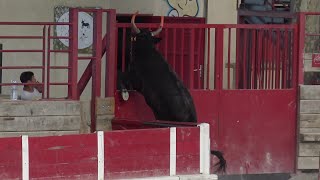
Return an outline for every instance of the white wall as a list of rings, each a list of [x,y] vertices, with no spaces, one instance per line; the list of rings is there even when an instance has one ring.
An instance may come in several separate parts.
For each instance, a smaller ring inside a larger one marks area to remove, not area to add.
[[[185,0],[133,0],[110,0],[110,8],[112,8],[116,9],[118,13],[135,13],[138,9],[140,13],[145,14],[152,14],[156,16],[168,16],[168,14],[172,8],[171,6],[170,8],[169,2],[172,6],[176,6],[178,4],[186,2]],[[199,17],[203,17],[205,16],[206,6],[207,0],[192,0],[192,3],[189,4],[188,8],[196,8],[198,7],[199,13],[195,16]],[[196,6],[196,2],[198,2],[198,6],[197,7]],[[192,13],[193,10],[188,11]]]

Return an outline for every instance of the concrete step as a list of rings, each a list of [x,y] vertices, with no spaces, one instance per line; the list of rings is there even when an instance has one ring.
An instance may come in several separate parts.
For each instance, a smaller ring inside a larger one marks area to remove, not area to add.
[[[320,128],[320,114],[300,114],[299,118],[300,122],[300,128]]]
[[[320,100],[320,85],[301,85],[300,88],[300,100]]]
[[[320,100],[300,100],[300,114],[320,114]],[[319,93],[320,95],[320,92]]]
[[[299,150],[298,155],[302,157],[319,157],[320,155],[320,143],[308,142],[304,142],[306,143],[299,143]]]
[[[300,136],[300,141],[303,142],[319,142],[320,145],[320,133],[301,133]],[[320,153],[320,150],[319,151]]]
[[[318,170],[319,168],[319,157],[298,157],[298,164],[297,169],[302,170]]]

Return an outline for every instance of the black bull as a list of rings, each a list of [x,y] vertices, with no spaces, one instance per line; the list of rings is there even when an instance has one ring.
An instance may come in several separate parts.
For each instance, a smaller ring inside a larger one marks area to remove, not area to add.
[[[190,93],[178,76],[165,59],[160,52],[156,50],[155,45],[162,39],[154,37],[161,32],[163,24],[163,16],[161,19],[161,23],[160,28],[153,32],[145,29],[138,29],[134,23],[136,14],[132,18],[132,26],[133,32],[132,36],[128,38],[131,42],[127,42],[125,57],[126,62],[129,62],[125,72],[122,72],[120,66],[118,66],[118,74],[117,85],[123,94],[130,87],[136,90],[144,96],[146,102],[153,112],[157,120],[161,120],[181,122],[197,122],[197,116],[193,100]],[[222,155],[222,153],[218,151],[210,151],[221,161],[216,164],[220,166],[218,170],[225,170],[226,162]]]

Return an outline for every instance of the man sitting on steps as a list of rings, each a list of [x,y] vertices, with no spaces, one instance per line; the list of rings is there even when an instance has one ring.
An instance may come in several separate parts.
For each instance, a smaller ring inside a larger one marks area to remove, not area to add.
[[[42,87],[39,85],[24,85],[23,90],[21,94],[21,100],[37,100],[41,99]],[[26,71],[26,72],[21,73],[20,77],[20,81],[23,83],[39,83],[34,76],[34,73],[30,71]]]

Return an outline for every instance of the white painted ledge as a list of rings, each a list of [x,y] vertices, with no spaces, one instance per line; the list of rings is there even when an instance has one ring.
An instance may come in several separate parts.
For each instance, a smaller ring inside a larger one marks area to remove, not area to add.
[[[155,177],[141,178],[125,179],[122,180],[218,180],[218,176],[214,174],[210,174],[212,175],[183,175],[179,176],[179,175],[175,176],[171,176]]]

